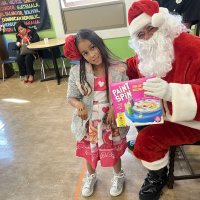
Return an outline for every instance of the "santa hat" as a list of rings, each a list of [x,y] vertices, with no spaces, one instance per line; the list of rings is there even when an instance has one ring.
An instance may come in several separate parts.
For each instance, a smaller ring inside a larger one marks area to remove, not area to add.
[[[165,8],[159,7],[159,3],[158,5],[157,1],[147,0],[138,0],[133,3],[129,9],[128,14],[129,32],[131,36],[135,33],[140,30],[146,25],[150,23],[151,23],[152,26],[157,27],[161,27],[162,25],[165,21],[166,17],[165,17],[168,12],[169,11]]]

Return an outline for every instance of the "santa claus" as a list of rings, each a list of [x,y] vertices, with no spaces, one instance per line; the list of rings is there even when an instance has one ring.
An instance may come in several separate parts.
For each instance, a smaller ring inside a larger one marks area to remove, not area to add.
[[[157,1],[147,0],[138,0],[133,3],[130,8],[128,14],[129,30],[131,38],[129,43],[136,53],[135,56],[127,60],[128,67],[127,74],[130,79],[134,79],[153,75],[157,78],[152,78],[145,82],[143,86],[147,95],[151,95],[162,99],[165,115],[165,121],[163,124],[147,126],[141,129],[135,142],[133,153],[149,171],[139,193],[140,200],[155,200],[159,199],[161,191],[167,181],[167,166],[169,158],[169,147],[175,145],[188,144],[192,144],[200,140],[200,38],[187,33],[187,29],[181,22],[181,17],[170,14],[166,8],[159,8]]]

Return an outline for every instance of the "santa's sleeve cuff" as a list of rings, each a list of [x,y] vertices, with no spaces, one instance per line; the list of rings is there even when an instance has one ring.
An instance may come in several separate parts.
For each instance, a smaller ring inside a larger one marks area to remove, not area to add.
[[[169,120],[173,122],[184,121],[189,121],[194,120],[195,117],[197,112],[197,104],[195,96],[192,88],[190,84],[184,84],[170,83],[170,85],[172,93],[171,99],[172,101],[172,111],[171,115],[168,109],[167,104],[168,103],[164,102],[164,106],[166,111],[166,116]]]

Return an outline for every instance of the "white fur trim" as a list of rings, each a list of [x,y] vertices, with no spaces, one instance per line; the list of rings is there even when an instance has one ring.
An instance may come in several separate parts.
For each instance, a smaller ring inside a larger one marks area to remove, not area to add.
[[[165,22],[166,16],[169,12],[167,8],[161,7],[159,9],[159,13],[155,13],[152,17],[150,16],[145,13],[143,13],[137,17],[133,20],[132,21],[129,26],[129,32],[131,36],[135,33],[141,29],[146,25],[150,23],[152,23],[152,26],[157,27],[159,27]]]
[[[197,111],[197,104],[195,96],[193,91],[191,85],[187,84],[184,84],[170,83],[170,85],[172,93],[171,100],[172,98],[172,115],[170,115],[166,102],[164,102],[164,106],[166,110],[166,117],[169,121],[176,122],[187,121],[191,121],[195,118]]]
[[[161,27],[163,23],[164,25],[166,18],[166,16],[169,12],[167,8],[160,7],[159,9],[159,13],[155,13],[152,17],[152,26],[157,27]]]
[[[198,121],[191,121],[189,122],[175,122],[178,124],[186,126],[192,128],[199,130],[200,130],[200,122]]]
[[[169,152],[167,152],[164,157],[159,160],[152,162],[147,162],[143,160],[141,160],[142,164],[149,170],[158,170],[162,168],[163,168],[168,165],[169,159]]]
[[[163,7],[159,7],[159,13],[168,14],[169,12],[169,10],[168,9]]]
[[[165,15],[162,13],[157,13],[153,15],[152,18],[152,26],[155,27],[161,27],[161,26],[165,21]]]
[[[129,32],[131,36],[138,31],[143,28],[143,27],[151,22],[151,16],[150,16],[145,13],[143,13],[137,17],[133,20],[132,21],[129,26]]]

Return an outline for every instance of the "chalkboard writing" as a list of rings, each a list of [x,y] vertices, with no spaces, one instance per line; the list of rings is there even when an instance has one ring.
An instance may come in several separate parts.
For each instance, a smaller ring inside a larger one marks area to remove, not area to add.
[[[30,28],[34,28],[37,30],[42,30],[51,28],[49,16],[47,7],[46,2],[46,0],[0,0],[0,24],[3,24],[5,27],[5,32],[7,33],[11,33],[16,32],[14,28],[15,24],[20,21],[22,21]]]

